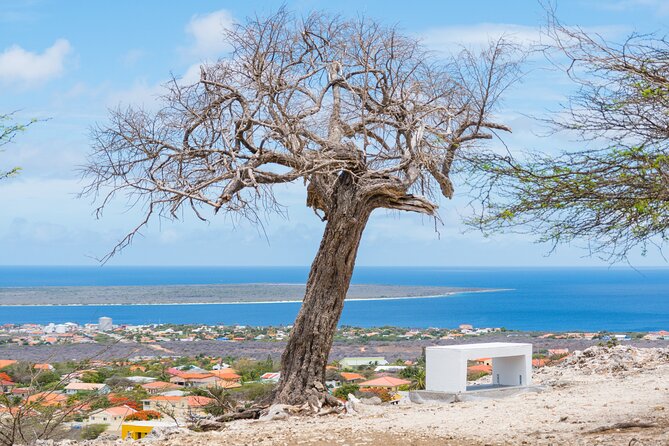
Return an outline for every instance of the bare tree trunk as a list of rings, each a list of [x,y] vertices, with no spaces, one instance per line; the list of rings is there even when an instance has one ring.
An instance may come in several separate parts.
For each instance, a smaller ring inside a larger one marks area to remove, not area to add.
[[[322,391],[325,378],[325,369],[336,329],[344,304],[344,300],[350,284],[360,240],[372,209],[370,205],[356,196],[356,187],[350,174],[342,173],[332,196],[332,204],[327,216],[328,220],[318,252],[312,264],[307,284],[304,301],[292,329],[290,338],[281,360],[281,378],[273,401],[288,404],[301,404],[307,401],[313,401],[310,397]]]

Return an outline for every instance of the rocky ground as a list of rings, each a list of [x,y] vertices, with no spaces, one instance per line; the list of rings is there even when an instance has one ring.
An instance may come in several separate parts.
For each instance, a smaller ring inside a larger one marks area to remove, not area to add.
[[[139,443],[153,446],[190,445],[380,445],[388,446],[425,445],[477,446],[492,445],[587,445],[669,446],[669,348],[640,348],[620,346],[614,348],[594,347],[576,353],[557,366],[544,368],[535,373],[535,382],[545,386],[545,391],[538,393],[526,393],[504,399],[474,401],[449,404],[412,404],[408,402],[395,406],[364,406],[360,414],[302,418],[296,417],[280,421],[240,421],[229,423],[222,432],[198,433],[181,431],[150,436]],[[98,440],[86,444],[93,446],[107,446],[122,444],[121,440]]]

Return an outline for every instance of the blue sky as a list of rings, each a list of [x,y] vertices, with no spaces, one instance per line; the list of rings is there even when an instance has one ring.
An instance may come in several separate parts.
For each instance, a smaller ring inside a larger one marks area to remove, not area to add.
[[[221,27],[255,14],[265,15],[279,3],[267,1],[111,1],[0,0],[0,113],[16,111],[16,120],[45,119],[21,136],[0,155],[0,167],[19,165],[24,169],[20,176],[0,183],[0,264],[66,265],[73,264],[95,264],[141,216],[118,202],[100,221],[93,218],[91,200],[75,198],[82,185],[75,168],[85,162],[90,126],[106,120],[107,109],[121,104],[151,107],[169,75],[191,77],[200,63],[224,55],[227,47],[220,37]],[[289,217],[272,217],[263,233],[252,226],[217,216],[205,224],[189,217],[179,222],[153,222],[140,239],[113,259],[110,264],[163,265],[307,265],[312,261],[324,226],[304,205],[304,189],[299,185],[290,185],[276,191]],[[465,197],[439,203],[443,226],[417,215],[377,212],[369,223],[359,252],[358,265],[497,265],[502,266],[607,265],[576,246],[562,246],[548,257],[549,246],[534,244],[531,235],[502,234],[487,237],[465,230],[459,219],[468,212]],[[520,42],[536,41],[545,15],[540,3],[533,1],[322,1],[300,0],[285,2],[287,8],[301,15],[320,9],[347,16],[366,15],[422,38],[430,48],[448,53],[459,44],[475,46],[503,32]],[[527,79],[510,91],[499,116],[515,130],[505,141],[512,150],[554,150],[576,147],[567,136],[544,138],[535,135],[543,130],[532,118],[557,107],[572,87],[560,72],[546,70],[546,62],[534,57],[529,63]],[[595,31],[615,41],[632,31],[666,33],[669,3],[659,0],[557,1],[558,16],[566,23]],[[634,254],[631,259],[635,266],[667,264],[659,254],[652,251],[645,257]]]

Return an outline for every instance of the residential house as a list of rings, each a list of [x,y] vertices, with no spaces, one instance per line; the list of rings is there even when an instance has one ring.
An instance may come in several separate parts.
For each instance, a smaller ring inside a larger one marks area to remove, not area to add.
[[[137,375],[139,376],[131,376],[125,377],[126,380],[131,382],[134,384],[144,384],[152,382],[157,381],[157,378],[156,378],[144,376]]]
[[[397,391],[400,386],[408,385],[412,383],[410,381],[389,376],[382,377],[359,383],[360,389],[371,388],[377,388],[386,389],[392,391]]]
[[[174,396],[156,395],[142,401],[144,410],[154,410],[179,419],[185,419],[192,415],[205,415],[204,407],[214,401],[212,398],[197,396]]]
[[[17,385],[6,373],[0,372],[0,393],[10,393]]]
[[[61,406],[65,405],[67,401],[67,397],[65,394],[54,392],[41,392],[33,394],[27,397],[26,402],[29,404],[33,404],[43,406]]]
[[[170,383],[185,387],[212,387],[235,388],[241,386],[241,376],[237,374],[230,368],[208,371],[201,369],[192,369],[188,371],[184,371],[173,368],[169,368],[168,373],[173,376],[170,379]]]
[[[170,379],[170,383],[185,387],[196,387],[200,388],[205,387],[215,387],[230,388],[241,387],[240,383],[236,381],[230,381],[220,378],[212,373],[182,372],[177,375],[172,376]]]
[[[180,389],[182,387],[173,383],[161,381],[153,381],[155,382],[146,383],[141,385],[142,388],[152,395],[163,393],[168,391]]]
[[[211,373],[215,376],[223,380],[228,381],[240,383],[241,381],[241,376],[236,373],[233,369],[229,368],[224,368],[217,370],[212,370]]]
[[[364,381],[366,378],[362,375],[357,373],[347,372],[341,372],[340,375],[342,378],[343,382],[348,383],[354,383],[358,381]]]
[[[263,374],[260,378],[261,382],[270,383],[276,383],[279,381],[280,377],[280,372],[270,372]]]
[[[137,412],[136,410],[128,406],[124,405],[122,406],[113,407],[101,409],[91,412],[85,423],[86,425],[97,424],[108,424],[107,431],[121,431],[121,426],[126,416]]]
[[[45,363],[37,363],[39,364],[34,364],[33,368],[36,370],[45,371],[52,371],[55,369],[54,368],[51,364]]]
[[[388,365],[388,362],[382,357],[351,357],[349,358],[344,358],[339,361],[340,368],[344,369],[348,369],[369,366]]]
[[[0,359],[0,369],[2,369],[14,364],[18,362],[16,360]]]
[[[110,387],[105,384],[95,383],[73,382],[69,382],[65,387],[65,393],[69,395],[77,394],[81,393],[85,394],[88,393],[107,394],[111,391]]]
[[[472,361],[478,365],[483,365],[492,366],[492,358],[479,358]]]

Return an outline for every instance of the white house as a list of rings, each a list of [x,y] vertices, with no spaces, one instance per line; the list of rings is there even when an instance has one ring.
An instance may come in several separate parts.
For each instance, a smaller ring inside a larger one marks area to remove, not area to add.
[[[80,393],[90,393],[107,394],[111,391],[110,387],[105,384],[92,383],[76,382],[71,382],[65,386],[65,393],[69,395]]]
[[[121,426],[125,417],[136,412],[136,410],[130,407],[123,405],[125,406],[109,407],[111,408],[100,409],[91,413],[86,421],[85,425],[98,424],[108,424],[107,431],[121,431]]]
[[[280,377],[280,372],[270,372],[263,374],[260,378],[261,382],[272,383],[276,383],[279,381]]]

